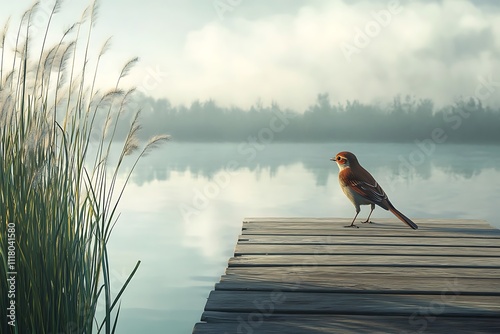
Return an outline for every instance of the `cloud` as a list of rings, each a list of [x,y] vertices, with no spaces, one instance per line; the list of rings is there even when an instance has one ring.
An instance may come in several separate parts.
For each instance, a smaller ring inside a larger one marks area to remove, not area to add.
[[[482,79],[491,76],[494,89],[500,89],[500,3],[481,0],[424,0],[408,2],[386,0],[368,1],[327,0],[307,1],[303,0],[266,2],[240,1],[221,21],[211,1],[201,4],[192,0],[175,7],[173,1],[148,0],[140,4],[127,0],[121,15],[116,15],[117,0],[104,1],[92,40],[98,48],[109,35],[114,36],[111,50],[102,64],[101,85],[112,85],[122,64],[137,55],[142,60],[126,82],[155,97],[166,97],[174,104],[190,104],[193,100],[214,98],[222,106],[235,105],[246,108],[260,100],[266,105],[275,100],[282,106],[302,111],[315,101],[317,94],[328,92],[334,103],[357,99],[363,102],[390,101],[397,94],[433,99],[438,106],[451,103],[458,97],[473,95]],[[72,22],[80,16],[74,7],[61,11],[61,22]],[[493,92],[483,104],[500,105],[500,95]],[[9,4],[6,13],[22,13],[21,5]]]
[[[494,82],[500,81],[499,51],[500,11],[483,7],[468,1],[416,2],[401,4],[388,1],[367,2],[363,1],[352,3],[337,0],[318,2],[300,7],[293,13],[281,13],[246,19],[242,7],[238,16],[209,22],[201,28],[188,33],[179,59],[171,73],[171,83],[165,93],[174,103],[188,103],[193,100],[213,98],[221,104],[247,107],[261,99],[265,104],[274,100],[281,105],[301,111],[314,102],[317,93],[328,92],[336,102],[357,99],[364,102],[389,101],[397,94],[408,94],[424,98],[432,98],[438,105],[452,103],[457,97],[473,95],[481,77],[492,75]],[[492,94],[485,104],[499,104],[500,94]],[[354,47],[355,51],[346,58],[345,45]],[[398,9],[391,13],[391,6]]]

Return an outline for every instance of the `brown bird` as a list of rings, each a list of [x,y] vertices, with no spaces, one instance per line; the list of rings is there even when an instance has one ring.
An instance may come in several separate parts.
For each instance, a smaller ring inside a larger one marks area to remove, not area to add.
[[[344,193],[354,205],[356,210],[356,214],[350,225],[344,227],[357,227],[354,223],[360,211],[360,205],[371,205],[371,210],[365,223],[369,223],[371,214],[375,208],[375,204],[393,213],[399,219],[413,229],[418,229],[417,225],[407,217],[396,209],[389,200],[385,192],[369,172],[360,165],[355,155],[350,152],[342,151],[329,160],[335,161],[339,167],[339,183]]]

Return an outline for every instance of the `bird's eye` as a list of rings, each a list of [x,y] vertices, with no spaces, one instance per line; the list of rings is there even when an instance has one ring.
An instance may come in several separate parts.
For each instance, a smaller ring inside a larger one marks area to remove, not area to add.
[[[338,161],[340,161],[341,159],[338,155],[336,159]]]

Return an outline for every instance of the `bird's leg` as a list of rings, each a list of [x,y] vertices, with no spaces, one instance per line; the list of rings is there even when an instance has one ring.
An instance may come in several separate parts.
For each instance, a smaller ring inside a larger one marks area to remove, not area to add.
[[[355,217],[353,219],[350,225],[347,225],[343,227],[350,228],[359,228],[358,226],[354,225],[354,223],[360,211],[360,210],[361,209],[357,208]]]
[[[362,222],[363,224],[366,223],[373,223],[370,221],[370,217],[375,208],[375,204],[372,203],[371,206],[371,210],[366,220],[367,221]]]

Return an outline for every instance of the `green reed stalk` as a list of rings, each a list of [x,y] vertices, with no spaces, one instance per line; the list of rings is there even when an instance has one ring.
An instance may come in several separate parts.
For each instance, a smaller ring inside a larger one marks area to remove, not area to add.
[[[140,128],[137,111],[116,163],[112,165],[110,157],[120,116],[126,109],[133,90],[124,91],[119,88],[120,80],[126,75],[136,59],[126,64],[113,89],[107,92],[96,90],[99,63],[108,46],[107,41],[95,61],[95,67],[90,69],[91,38],[98,5],[92,4],[79,21],[63,34],[58,44],[47,49],[46,42],[52,18],[59,10],[60,1],[56,1],[44,34],[41,50],[37,53],[30,49],[33,42],[30,37],[31,20],[37,8],[36,4],[26,12],[17,32],[15,53],[12,57],[12,68],[7,67],[5,37],[8,32],[8,24],[0,37],[0,285],[1,290],[0,307],[4,311],[15,301],[15,321],[9,325],[9,317],[1,320],[1,333],[115,333],[119,311],[119,300],[139,266],[139,260],[116,297],[112,299],[107,244],[118,216],[117,207],[132,172],[140,158],[169,137],[157,136],[149,141],[135,159],[123,185],[118,187],[119,170],[125,158],[138,148],[137,132]],[[104,319],[97,319],[97,303],[104,304]],[[106,125],[96,124],[100,112],[105,114]],[[97,154],[90,156],[89,146],[97,142]],[[13,285],[11,277],[15,278],[15,298],[10,298]],[[81,41],[82,29],[88,29],[85,41]]]

